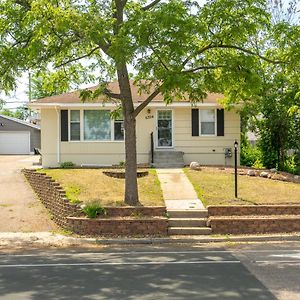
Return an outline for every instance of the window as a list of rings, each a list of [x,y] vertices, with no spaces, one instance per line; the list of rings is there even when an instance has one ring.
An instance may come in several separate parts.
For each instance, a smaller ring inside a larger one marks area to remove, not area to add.
[[[121,116],[114,120],[114,140],[121,141],[125,140],[124,139],[124,126],[123,117]]]
[[[84,140],[93,140],[97,141],[106,140],[111,140],[111,126],[110,111],[108,110],[85,110],[84,113]]]
[[[73,141],[80,141],[80,111],[78,110],[71,110],[70,113],[70,140]]]
[[[215,135],[216,131],[216,114],[214,109],[208,109],[206,110],[199,110],[200,112],[200,131],[201,135]]]

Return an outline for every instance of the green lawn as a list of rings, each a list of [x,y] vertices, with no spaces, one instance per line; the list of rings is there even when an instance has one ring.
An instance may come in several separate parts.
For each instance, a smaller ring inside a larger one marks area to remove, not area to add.
[[[238,176],[238,199],[234,199],[234,175],[227,171],[214,168],[204,168],[200,171],[196,171],[186,168],[184,171],[194,186],[200,200],[202,200],[205,206],[212,205],[241,205],[264,204],[300,204],[300,184],[272,180],[258,177]]]
[[[43,169],[39,172],[44,172],[60,183],[65,190],[67,195],[71,202],[75,202],[80,201],[84,202],[95,201],[99,202],[103,206],[120,206],[125,205],[123,201],[124,193],[124,179],[120,179],[109,177],[103,174],[103,171],[108,171],[101,169]],[[159,181],[155,170],[149,170],[149,175],[138,179],[140,203],[145,206],[157,206],[164,205],[163,197]]]

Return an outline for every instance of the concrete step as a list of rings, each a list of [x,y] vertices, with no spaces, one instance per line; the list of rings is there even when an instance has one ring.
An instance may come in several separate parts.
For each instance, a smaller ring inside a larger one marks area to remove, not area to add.
[[[171,218],[167,221],[169,221],[169,226],[172,227],[203,227],[207,226],[207,218]]]
[[[183,168],[185,166],[184,163],[154,163],[151,165],[155,168]]]
[[[211,228],[205,227],[169,227],[168,229],[168,233],[171,235],[207,235],[211,234]]]
[[[156,151],[153,153],[154,157],[154,158],[163,157],[183,157],[183,155],[184,153],[180,151]]]
[[[208,211],[205,209],[200,210],[192,209],[194,210],[189,209],[191,210],[167,210],[167,211],[169,218],[207,218],[208,216]]]

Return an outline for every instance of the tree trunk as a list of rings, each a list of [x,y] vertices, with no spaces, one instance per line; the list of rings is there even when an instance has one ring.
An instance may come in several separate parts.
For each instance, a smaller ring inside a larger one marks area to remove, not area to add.
[[[136,142],[136,120],[131,116],[126,116],[126,111],[125,114],[124,124],[125,130],[125,155],[126,159],[125,168],[125,197],[124,201],[129,205],[135,206],[139,204],[138,192],[137,179],[137,165]]]
[[[134,114],[134,109],[129,78],[126,63],[118,66],[118,70],[117,71],[121,97],[122,99],[122,104],[124,120],[125,138],[125,189],[124,202],[129,205],[134,206],[139,205],[138,191],[137,178],[137,165],[136,142],[136,120]]]

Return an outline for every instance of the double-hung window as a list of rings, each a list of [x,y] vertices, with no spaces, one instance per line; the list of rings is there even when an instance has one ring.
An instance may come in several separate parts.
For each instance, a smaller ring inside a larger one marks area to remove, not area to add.
[[[123,141],[124,139],[124,126],[123,117],[121,116],[114,120],[114,140],[117,141]]]
[[[201,135],[215,135],[216,133],[216,113],[215,109],[201,109],[199,110],[200,114],[200,131]]]
[[[80,110],[71,110],[70,113],[70,140],[73,141],[80,141]]]

